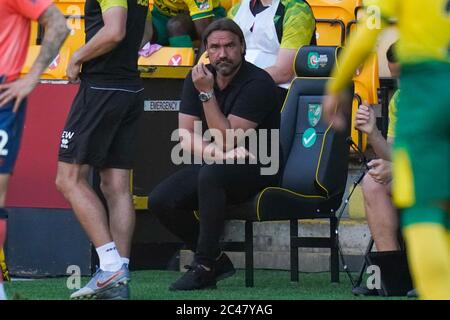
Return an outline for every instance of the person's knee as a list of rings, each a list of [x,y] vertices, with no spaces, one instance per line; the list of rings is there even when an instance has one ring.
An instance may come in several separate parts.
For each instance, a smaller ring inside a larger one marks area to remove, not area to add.
[[[130,193],[129,181],[121,181],[120,179],[116,179],[109,177],[102,177],[101,179],[100,188],[104,196],[108,199],[115,196],[124,195],[128,196]]]
[[[218,186],[223,184],[225,179],[224,175],[225,171],[221,169],[224,169],[218,165],[206,165],[204,166],[203,166],[199,173],[198,180],[199,188],[203,189],[204,187],[209,188],[214,186]]]
[[[148,201],[147,205],[148,209],[151,214],[154,214],[159,218],[166,212],[169,207],[170,202],[169,195],[164,192],[157,187],[148,195]]]
[[[60,168],[58,168],[56,177],[55,182],[56,187],[58,191],[65,195],[71,190],[72,190],[74,186],[76,183],[77,177],[69,172],[68,170]]]
[[[167,30],[169,37],[173,36],[186,35],[192,36],[193,38],[195,29],[193,27],[193,23],[189,15],[185,14],[181,14],[171,18],[167,23]]]
[[[366,174],[363,180],[362,186],[362,190],[365,201],[369,201],[369,202],[376,196],[381,195],[379,194],[384,194],[388,195],[386,192],[386,186],[383,185],[377,182],[368,174]]]

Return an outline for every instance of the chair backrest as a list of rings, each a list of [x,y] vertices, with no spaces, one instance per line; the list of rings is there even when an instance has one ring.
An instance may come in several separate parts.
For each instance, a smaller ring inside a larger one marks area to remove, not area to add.
[[[85,19],[84,15],[85,5],[85,0],[55,0],[55,4],[62,13],[67,19],[67,24],[70,30],[70,33],[62,47],[68,47],[72,54],[82,46],[85,44],[85,34],[84,29]]]
[[[355,9],[361,4],[361,0],[307,0],[312,9],[316,20],[316,33],[317,45],[324,46],[340,46],[344,45],[346,33],[347,24],[351,21],[355,20]]]
[[[281,187],[306,196],[322,196],[328,199],[335,199],[338,207],[345,189],[348,170],[348,162],[349,146],[346,140],[349,134],[349,128],[344,132],[337,132],[329,125],[322,120],[322,103],[326,84],[336,59],[339,47],[304,46],[299,49],[294,64],[297,77],[293,80],[281,113],[280,140],[282,151],[283,166],[281,180]]]

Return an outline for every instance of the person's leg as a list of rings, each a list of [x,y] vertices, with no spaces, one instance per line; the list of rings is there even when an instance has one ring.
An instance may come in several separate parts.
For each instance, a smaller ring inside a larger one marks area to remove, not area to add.
[[[70,203],[74,212],[83,228],[94,245],[100,260],[100,269],[94,275],[90,281],[82,288],[71,294],[71,299],[127,299],[129,295],[127,286],[126,285],[130,278],[128,269],[123,266],[123,263],[109,230],[106,211],[98,196],[88,183],[87,178],[89,167],[85,165],[66,163],[59,161],[58,165],[56,181],[56,185],[58,189]]]
[[[449,215],[448,204],[450,197],[450,169],[448,165],[450,158],[450,131],[449,127],[450,111],[448,104],[450,93],[447,89],[450,84],[450,65],[442,63],[425,63],[413,66],[402,66],[402,89],[399,100],[397,130],[393,159],[393,194],[396,205],[403,209],[401,218],[402,228],[406,242],[409,265],[414,284],[421,299],[450,299],[450,249],[447,238],[446,229]]]
[[[57,170],[56,185],[58,189],[69,202],[79,221],[89,238],[97,249],[111,243],[112,239],[109,229],[106,211],[101,201],[98,196],[87,181],[87,177],[89,172],[89,167],[86,165],[67,163],[59,161]],[[107,271],[117,271],[121,266],[121,260],[115,246],[109,246],[103,250],[108,252],[104,254],[99,253],[100,263],[100,269]]]
[[[404,227],[403,232],[407,245],[407,251],[409,264],[417,291],[421,299],[430,300],[443,299],[450,300],[450,252],[447,240],[447,231],[445,227],[438,223],[415,223]]]
[[[168,39],[171,47],[193,47],[193,39],[197,38],[194,24],[191,18],[188,14],[180,14],[172,18],[167,22]]]
[[[366,216],[372,237],[374,240],[378,251],[395,251],[400,249],[397,238],[398,227],[399,227],[397,211],[392,202],[390,193],[389,186],[380,184],[373,180],[371,176],[367,174],[364,178],[362,186]]]
[[[3,249],[6,240],[7,226],[7,212],[5,208],[5,202],[9,179],[14,167],[17,157],[22,135],[27,103],[25,99],[21,104],[19,109],[16,113],[12,111],[15,101],[10,102],[0,108],[0,129],[1,133],[0,138],[0,217],[0,249]],[[0,300],[7,299],[3,289],[3,276],[0,269]]]
[[[151,41],[160,45],[165,46],[169,45],[169,37],[167,29],[167,23],[169,20],[171,18],[159,12],[159,11],[155,6],[151,12],[152,16],[152,22],[154,33]]]
[[[57,189],[62,193],[65,198],[71,205],[79,221],[90,239],[93,243],[95,247],[99,247],[113,240],[109,232],[107,217],[105,209],[99,198],[88,182],[89,166],[76,164],[67,163],[59,161],[57,169],[56,184]]]
[[[129,261],[132,237],[135,225],[135,214],[130,187],[130,170],[109,168],[100,170],[101,184],[101,190],[107,202],[109,218],[109,229],[113,240],[121,257],[127,259],[122,261]]]
[[[199,232],[199,224],[194,214],[194,210],[198,210],[198,177],[200,166],[193,165],[182,169],[172,175],[163,181],[152,190],[148,197],[148,206],[150,214],[155,214],[160,222],[164,226],[172,233],[178,237],[186,244],[189,249],[195,251],[197,241]]]
[[[199,176],[199,202],[200,224],[200,231],[195,258],[196,262],[209,267],[213,266],[215,260],[220,254],[220,250],[219,241],[222,235],[226,216],[226,206],[242,203],[249,199],[273,180],[273,176],[262,176],[260,173],[260,167],[256,165],[204,165],[201,170]]]
[[[77,217],[96,249],[100,262],[100,268],[86,286],[72,294],[71,298],[83,299],[88,298],[102,298],[106,299],[121,298],[126,299],[128,295],[127,283],[130,279],[128,268],[124,265],[111,233],[105,208],[99,197],[89,184],[87,177],[89,168],[116,168],[116,166],[107,166],[109,160],[115,160],[120,166],[120,160],[129,161],[130,153],[122,153],[122,156],[109,158],[111,147],[115,143],[122,124],[127,117],[129,109],[134,106],[136,98],[141,90],[138,86],[130,86],[127,90],[93,87],[88,83],[83,81],[75,98],[64,128],[59,153],[59,159],[56,182],[57,187],[71,204]],[[128,140],[122,145],[126,146],[133,145],[133,140]],[[115,287],[125,286],[116,292]]]
[[[216,288],[216,282],[234,274],[235,270],[231,262],[226,256],[221,254],[219,243],[223,230],[226,213],[226,206],[241,203],[253,196],[272,181],[272,177],[261,176],[258,165],[203,165],[198,175],[198,194],[200,229],[194,260],[186,273],[170,286],[170,290],[190,290]]]

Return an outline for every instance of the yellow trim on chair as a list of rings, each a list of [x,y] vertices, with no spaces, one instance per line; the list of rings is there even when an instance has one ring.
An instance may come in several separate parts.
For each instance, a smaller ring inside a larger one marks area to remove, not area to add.
[[[286,103],[288,99],[287,99],[289,96],[292,86],[292,85],[297,78],[294,78],[292,81],[290,86],[289,86],[287,94],[285,99],[283,103],[283,105],[281,109],[280,114],[283,113]]]
[[[199,221],[200,219],[198,210],[193,210],[194,217]]]
[[[261,221],[260,215],[260,211],[259,209],[260,205],[260,201],[264,193],[269,190],[277,190],[284,191],[288,193],[292,194],[298,197],[309,198],[321,198],[326,199],[326,198],[322,196],[310,195],[305,195],[298,193],[295,192],[288,189],[283,188],[279,187],[268,187],[261,191],[260,193],[257,200],[257,205],[256,209],[257,213],[257,217],[258,221]]]
[[[146,196],[139,196],[133,195],[133,205],[136,211],[137,210],[147,210],[148,208],[148,197]]]
[[[322,145],[317,165],[316,172],[316,181],[321,188],[326,192],[327,195],[327,199],[329,196],[329,192],[320,182],[318,177],[319,167],[320,169],[321,160],[324,148],[325,142],[326,137],[328,133],[331,128],[332,124],[331,123],[325,132],[324,135],[322,142]]]

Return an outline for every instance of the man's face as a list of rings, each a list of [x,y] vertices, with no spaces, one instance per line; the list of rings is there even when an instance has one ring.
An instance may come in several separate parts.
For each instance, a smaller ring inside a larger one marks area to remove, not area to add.
[[[243,46],[240,42],[239,37],[233,33],[228,31],[213,31],[209,36],[207,40],[207,50],[209,58],[211,64],[217,72],[219,74],[223,76],[228,76],[238,69],[241,63],[244,50]]]

